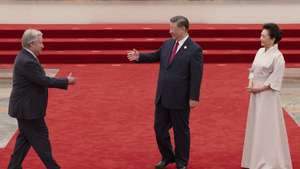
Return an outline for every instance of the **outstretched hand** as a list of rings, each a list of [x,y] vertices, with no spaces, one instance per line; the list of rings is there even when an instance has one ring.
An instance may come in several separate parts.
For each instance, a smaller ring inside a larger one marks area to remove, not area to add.
[[[129,61],[138,61],[139,59],[139,55],[140,55],[139,51],[138,51],[135,49],[132,50],[127,52],[127,57]]]
[[[76,83],[76,81],[75,77],[72,76],[72,72],[71,74],[70,72],[67,78],[68,80],[68,84],[72,85]]]

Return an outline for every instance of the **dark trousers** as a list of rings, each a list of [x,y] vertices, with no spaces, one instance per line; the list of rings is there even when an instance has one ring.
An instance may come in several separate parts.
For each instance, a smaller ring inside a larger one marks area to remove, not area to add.
[[[30,120],[22,119],[18,119],[19,134],[16,140],[15,148],[12,155],[11,154],[11,159],[9,164],[8,169],[22,169],[22,163],[31,146],[32,146],[46,167],[48,169],[58,169],[60,168],[53,158],[52,156],[51,147],[48,134],[48,129],[43,117],[39,119],[34,119]]]
[[[175,161],[177,166],[187,166],[189,158],[190,144],[190,139],[189,118],[189,114],[190,110],[189,107],[185,109],[169,109],[165,107],[159,102],[156,106],[155,115],[155,122],[154,126],[156,135],[156,138],[159,150],[162,156],[162,160],[166,161],[171,162]],[[175,146],[175,153],[174,153],[171,142],[170,137],[169,131],[172,127],[174,132]]]

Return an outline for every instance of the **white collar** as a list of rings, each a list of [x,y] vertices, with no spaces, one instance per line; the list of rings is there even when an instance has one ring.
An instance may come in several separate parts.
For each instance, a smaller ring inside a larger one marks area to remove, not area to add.
[[[38,57],[29,49],[24,47],[24,49],[34,56],[36,58]]]
[[[264,48],[264,52],[266,52],[271,51],[275,49],[276,51],[278,48],[278,44],[275,44],[266,51],[266,48]]]
[[[182,47],[185,42],[189,37],[188,33],[182,40],[178,41],[179,44],[176,52],[178,52],[181,47]]]
[[[182,40],[178,41],[179,45],[182,46],[187,39],[188,39],[189,35],[186,35]]]

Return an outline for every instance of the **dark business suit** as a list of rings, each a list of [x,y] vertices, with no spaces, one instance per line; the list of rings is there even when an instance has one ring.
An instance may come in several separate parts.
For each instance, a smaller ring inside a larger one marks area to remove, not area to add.
[[[24,49],[22,49],[15,59],[13,74],[13,85],[9,103],[9,115],[12,117],[17,118],[19,131],[14,151],[11,157],[11,160],[7,169],[21,169],[22,162],[31,146],[32,146],[48,169],[56,169],[60,168],[55,161],[52,156],[51,148],[48,133],[48,129],[44,119],[46,112],[48,97],[48,88],[56,88],[67,89],[68,85],[68,81],[65,77],[60,79],[47,77],[37,58],[34,57],[31,53]]]
[[[160,66],[155,103],[156,103],[155,118],[155,126],[156,138],[159,149],[163,159],[161,159],[169,162],[174,161],[180,166],[185,166],[188,164],[189,156],[190,142],[189,119],[189,115],[190,109],[189,104],[189,100],[199,100],[200,87],[202,78],[203,64],[202,50],[200,46],[193,42],[191,38],[188,38],[177,52],[173,61],[169,64],[169,58],[176,40],[170,39],[164,42],[160,49],[153,53],[147,54],[140,54],[139,61],[137,62],[160,62]],[[169,133],[169,129],[173,127],[175,138],[175,155],[173,152]]]

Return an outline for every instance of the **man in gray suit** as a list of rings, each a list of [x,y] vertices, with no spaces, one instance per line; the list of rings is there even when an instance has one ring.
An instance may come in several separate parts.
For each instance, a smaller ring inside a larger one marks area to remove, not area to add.
[[[141,53],[137,50],[129,51],[127,56],[130,61],[134,61],[138,63],[147,62],[160,62],[160,66],[155,103],[156,104],[155,115],[155,124],[154,124],[157,142],[162,158],[162,159],[159,163],[155,165],[155,169],[163,169],[169,164],[175,162],[178,169],[186,169],[189,160],[190,142],[189,117],[190,109],[195,107],[198,103],[199,99],[201,81],[202,79],[203,65],[202,48],[191,39],[188,34],[189,22],[187,18],[183,16],[176,16],[170,19],[170,33],[172,38],[165,41],[158,50],[153,53]],[[173,126],[175,142],[175,154],[173,151],[170,139],[169,130]]]
[[[67,89],[69,85],[75,84],[75,78],[70,75],[65,78],[52,78],[47,76],[37,57],[44,47],[42,34],[40,31],[33,29],[29,29],[24,32],[22,39],[22,44],[23,48],[15,58],[13,74],[13,85],[9,103],[9,115],[17,119],[19,131],[19,134],[17,138],[15,147],[9,164],[7,169],[22,169],[22,163],[31,146],[35,150],[47,169],[59,169],[60,167],[55,161],[52,155],[47,126],[44,117],[45,117],[48,99],[48,88],[54,88]]]

